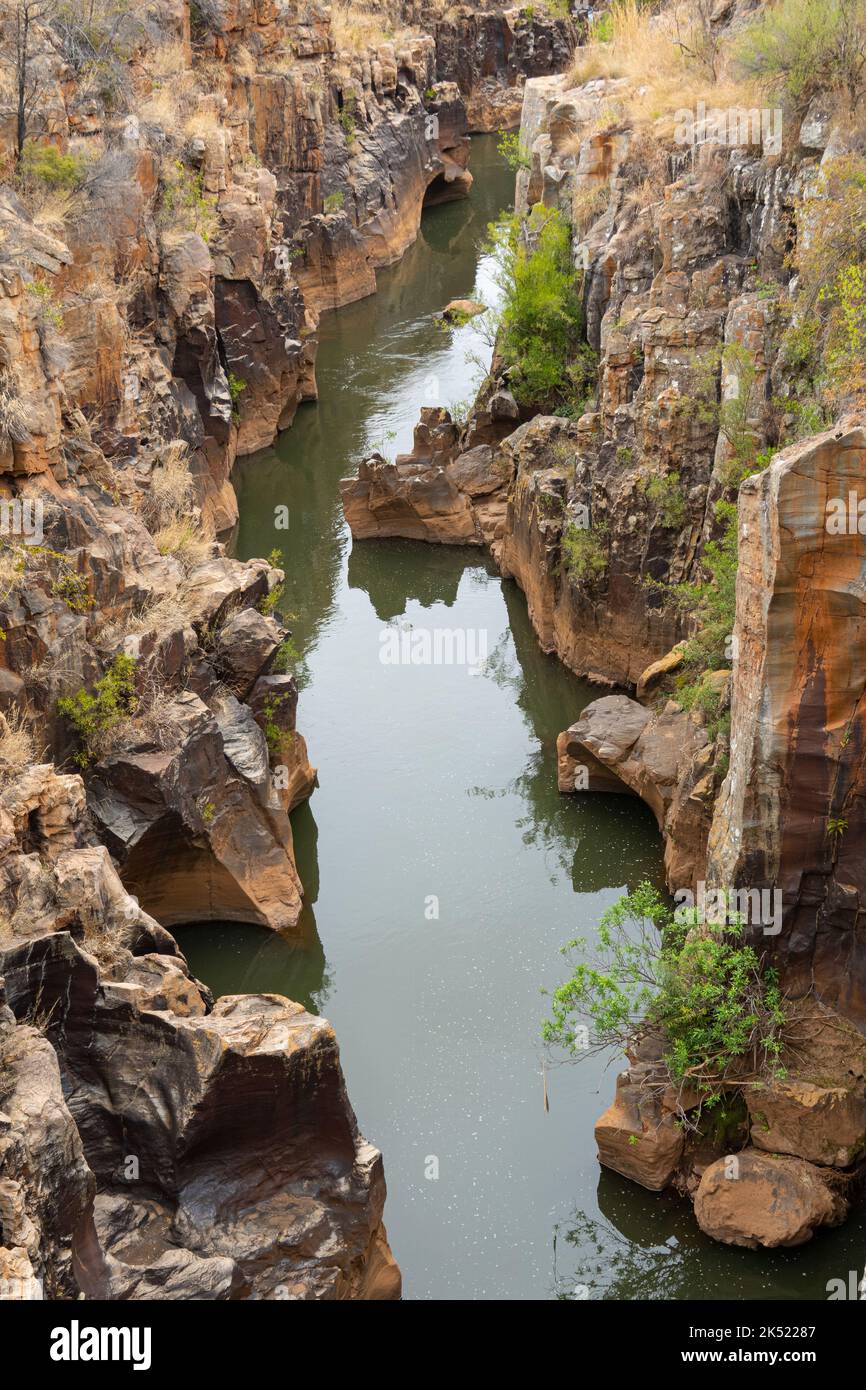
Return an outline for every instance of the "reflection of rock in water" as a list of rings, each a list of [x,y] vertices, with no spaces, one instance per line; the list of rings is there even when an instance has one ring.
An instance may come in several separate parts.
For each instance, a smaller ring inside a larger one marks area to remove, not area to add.
[[[409,601],[415,600],[427,609],[438,603],[453,608],[464,571],[469,562],[474,567],[484,567],[485,563],[474,550],[453,548],[435,549],[420,542],[384,540],[363,542],[353,546],[348,563],[348,587],[366,591],[378,617],[385,623],[403,614]]]

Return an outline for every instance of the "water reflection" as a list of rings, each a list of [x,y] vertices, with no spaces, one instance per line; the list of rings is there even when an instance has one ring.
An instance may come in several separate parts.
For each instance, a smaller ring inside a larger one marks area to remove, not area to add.
[[[465,564],[479,565],[479,553],[471,548],[431,546],[419,541],[382,540],[353,546],[348,562],[348,587],[367,594],[377,616],[385,623],[405,614],[407,604],[413,600],[428,610],[438,603],[452,608],[456,601]]]

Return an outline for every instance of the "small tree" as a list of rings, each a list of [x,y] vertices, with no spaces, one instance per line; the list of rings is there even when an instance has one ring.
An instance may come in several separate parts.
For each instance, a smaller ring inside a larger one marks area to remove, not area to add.
[[[652,885],[643,881],[634,892],[619,899],[601,917],[594,944],[578,938],[563,948],[563,954],[581,953],[570,978],[551,993],[551,1014],[543,1026],[543,1041],[576,1059],[601,1050],[628,1051],[649,1035],[661,1036],[665,1048],[654,1083],[659,1091],[672,1084],[679,1098],[684,1091],[696,1091],[699,1101],[695,1124],[702,1108],[718,1106],[726,1090],[783,1074],[784,1031],[790,1015],[776,973],[744,939],[744,925],[734,913],[724,922],[700,921],[694,908],[670,912]]]
[[[12,74],[16,107],[16,169],[20,163],[29,132],[31,117],[45,89],[34,64],[41,26],[49,22],[56,12],[57,0],[14,0],[11,11],[11,20],[6,28],[0,51],[0,65]]]

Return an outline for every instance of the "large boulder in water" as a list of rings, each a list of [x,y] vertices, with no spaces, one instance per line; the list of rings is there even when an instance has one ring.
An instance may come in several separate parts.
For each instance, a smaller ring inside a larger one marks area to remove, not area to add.
[[[702,1231],[720,1242],[749,1248],[797,1246],[809,1240],[819,1226],[840,1224],[847,1212],[847,1203],[840,1194],[832,1189],[825,1174],[804,1160],[774,1156],[749,1149],[717,1160],[704,1171],[695,1199],[695,1214]]]

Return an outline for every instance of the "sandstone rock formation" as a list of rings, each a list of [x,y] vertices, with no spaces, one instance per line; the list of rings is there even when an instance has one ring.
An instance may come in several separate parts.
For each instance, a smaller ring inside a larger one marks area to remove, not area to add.
[[[294,863],[289,812],[312,793],[316,777],[298,726],[294,652],[278,612],[281,576],[275,562],[232,560],[217,538],[238,520],[231,474],[235,459],[267,447],[314,395],[318,314],[375,291],[377,268],[397,260],[416,236],[423,206],[465,196],[470,188],[468,130],[513,124],[525,77],[564,65],[576,41],[571,20],[467,7],[430,17],[422,4],[388,5],[380,36],[361,46],[323,5],[159,0],[80,25],[74,7],[38,14],[31,33],[41,109],[14,187],[0,188],[0,620],[0,1277],[4,1297],[211,1298],[393,1298],[401,1283],[384,1235],[382,1157],[357,1134],[330,1025],[275,995],[213,999],[190,974],[166,925],[211,919],[250,922],[297,934],[303,891]],[[472,525],[492,488],[477,452],[450,487]],[[15,111],[0,98],[0,143],[8,168],[17,167]],[[0,40],[8,37],[12,13],[0,15]]]
[[[695,1197],[695,1214],[702,1231],[723,1243],[752,1248],[797,1246],[811,1238],[817,1227],[840,1224],[848,1210],[846,1204],[814,1167],[797,1159],[781,1159],[747,1149],[731,1156],[720,1158],[705,1171]]]
[[[599,1147],[599,1162],[651,1190],[661,1190],[671,1182],[678,1168],[685,1146],[684,1134],[672,1110],[665,1109],[658,1097],[646,1086],[645,1068],[638,1064],[617,1077],[616,1095],[613,1102],[595,1124],[595,1138]]]
[[[860,836],[862,712],[860,480],[866,472],[866,433],[854,382],[840,381],[826,408],[858,407],[831,430],[776,450],[811,427],[802,418],[785,325],[801,321],[790,252],[809,239],[811,199],[827,196],[821,177],[861,139],[815,102],[790,150],[771,149],[766,136],[718,141],[701,137],[688,151],[636,102],[626,77],[548,75],[526,82],[515,203],[521,215],[540,203],[567,221],[589,352],[597,355],[597,382],[571,401],[531,400],[498,355],[466,427],[455,433],[441,413],[424,410],[411,456],[392,465],[374,458],[343,484],[344,508],[355,539],[385,535],[487,545],[502,574],[520,584],[540,647],[597,684],[634,692],[595,699],[559,740],[559,781],[562,791],[631,791],[651,805],[665,838],[665,868],[672,890],[698,884],[782,894],[782,932],[751,926],[748,939],[799,1008],[785,1074],[731,1090],[743,1182],[728,1180],[721,1140],[692,1115],[685,1140],[659,1090],[657,1069],[636,1058],[618,1082],[616,1099],[597,1127],[600,1161],[652,1189],[672,1184],[696,1197],[697,1220],[714,1238],[745,1245],[794,1245],[842,1217],[862,1178],[864,1158],[862,1032],[866,1026]],[[736,610],[694,688],[698,590],[730,537],[739,545]],[[711,18],[716,34],[744,16],[722,7]],[[805,1045],[803,1028],[825,1040],[822,1059]],[[509,399],[493,434],[494,401]],[[738,526],[725,521],[739,493]]]
[[[86,818],[82,781],[43,766],[2,792],[0,974],[6,983],[0,1006],[0,1234],[0,1266],[11,1297],[32,1297],[36,1279],[47,1297],[139,1298],[394,1298],[401,1285],[381,1221],[385,1193],[380,1154],[360,1137],[344,1086],[331,1025],[276,995],[223,997],[215,1007],[207,991],[191,978],[173,940],[126,891]]]
[[[631,791],[649,804],[664,835],[666,876],[671,889],[693,888],[705,871],[706,851],[714,797],[713,748],[704,727],[672,700],[656,713],[623,695],[611,695],[591,702],[583,711],[579,720],[557,738],[559,791]]]
[[[859,906],[865,894],[857,810],[861,795],[860,749],[864,736],[862,703],[866,661],[862,645],[860,577],[862,538],[857,530],[832,533],[827,526],[830,499],[847,499],[866,469],[866,429],[855,420],[779,453],[765,471],[745,481],[740,492],[740,544],[735,637],[739,646],[733,686],[731,739],[736,754],[718,800],[709,845],[710,872],[719,883],[772,887],[783,893],[784,929],[770,946],[796,994],[814,988],[820,997],[863,1025],[866,1021],[866,960]]]

